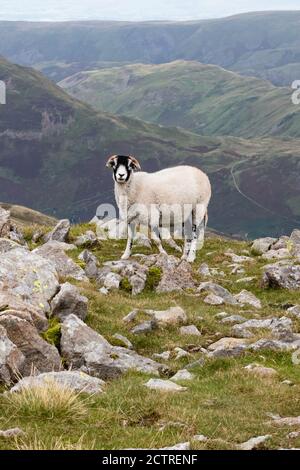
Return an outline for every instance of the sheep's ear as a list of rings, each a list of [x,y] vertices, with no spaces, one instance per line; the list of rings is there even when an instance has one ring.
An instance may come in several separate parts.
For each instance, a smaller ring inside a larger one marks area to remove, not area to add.
[[[129,158],[130,164],[134,171],[139,171],[141,170],[141,166],[139,162],[135,157],[131,156],[129,156]]]
[[[109,158],[107,162],[106,165],[107,168],[113,168],[115,166],[117,158],[117,155],[114,155],[110,157]]]

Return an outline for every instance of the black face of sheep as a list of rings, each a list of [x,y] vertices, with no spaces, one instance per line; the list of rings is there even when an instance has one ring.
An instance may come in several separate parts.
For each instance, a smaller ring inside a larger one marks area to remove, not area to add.
[[[107,162],[106,166],[113,169],[113,177],[115,181],[120,184],[123,184],[129,181],[130,178],[133,171],[141,170],[141,167],[139,163],[136,158],[132,156],[114,155],[109,158]]]

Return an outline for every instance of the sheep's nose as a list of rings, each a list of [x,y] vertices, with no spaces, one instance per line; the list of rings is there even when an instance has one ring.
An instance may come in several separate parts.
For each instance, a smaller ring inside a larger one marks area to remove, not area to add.
[[[125,174],[119,174],[120,175],[118,175],[120,179],[121,177],[121,179],[125,177]]]

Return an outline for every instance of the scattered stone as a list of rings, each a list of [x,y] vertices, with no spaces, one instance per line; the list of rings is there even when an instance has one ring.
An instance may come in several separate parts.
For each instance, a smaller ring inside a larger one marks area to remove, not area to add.
[[[64,252],[74,248],[74,245],[69,245],[65,243],[56,241],[49,241],[32,252],[33,253],[47,260],[52,262],[59,276],[65,278],[72,278],[79,281],[83,281],[88,282],[88,278],[82,268],[77,264],[69,257]],[[14,249],[13,253],[16,251]]]
[[[296,417],[292,417],[280,418],[276,418],[268,424],[272,424],[279,427],[283,427],[286,426],[291,427],[296,426],[300,426],[300,416]]]
[[[164,351],[166,352],[158,353],[153,354],[153,358],[155,359],[168,361],[170,359],[171,355],[171,351]]]
[[[164,365],[157,363],[150,359],[139,355],[135,352],[125,348],[113,346],[102,336],[82,322],[76,315],[71,315],[66,318],[62,325],[61,352],[69,367],[82,370],[90,375],[98,377],[104,380],[118,377],[124,372],[131,369],[144,373],[158,375],[161,373],[165,373],[167,369]]]
[[[50,241],[67,242],[68,240],[70,230],[71,226],[70,221],[66,219],[64,219],[59,221],[57,225],[53,228],[53,230],[48,233],[44,236],[44,241],[45,243]]]
[[[139,312],[139,309],[136,309],[134,310],[124,317],[123,320],[124,323],[128,323],[133,322],[136,318]]]
[[[103,287],[99,289],[99,292],[103,295],[107,296],[109,294],[109,290],[105,287]]]
[[[250,364],[248,365],[243,368],[249,372],[253,373],[253,374],[264,378],[273,377],[278,375],[278,373],[275,369],[267,367],[261,366],[258,364]]]
[[[193,369],[197,367],[203,367],[204,363],[205,365],[205,360],[203,357],[197,360],[192,362],[186,366],[186,369]],[[207,350],[206,353],[203,354],[208,354]],[[203,351],[204,350],[200,351],[203,352]]]
[[[176,354],[175,360],[177,360],[187,357],[191,356],[190,355],[188,352],[183,349],[179,347],[175,347],[177,348],[174,348],[174,350]]]
[[[7,238],[0,238],[0,254],[6,253],[17,248],[21,248],[20,244]],[[25,247],[21,247],[25,249],[27,248]]]
[[[133,345],[129,340],[129,339],[124,336],[120,334],[114,334],[113,337],[114,338],[122,343],[124,347],[128,348],[129,349],[133,349]]]
[[[210,294],[204,298],[204,302],[207,304],[212,305],[221,305],[225,303],[223,298],[214,294]]]
[[[0,437],[7,439],[14,438],[25,435],[24,431],[23,431],[19,428],[11,428],[13,429],[4,430],[6,431],[0,430]]]
[[[211,275],[211,273],[209,267],[206,263],[202,263],[199,268],[198,271],[199,274],[206,277],[210,277]]]
[[[220,319],[222,319],[229,316],[230,315],[226,312],[221,312],[217,314],[215,314],[215,318]]]
[[[195,325],[190,325],[188,326],[184,326],[180,328],[180,334],[183,335],[197,336],[201,336],[201,333]]]
[[[285,380],[281,382],[281,384],[289,386],[293,386],[295,384],[291,381],[289,380]]]
[[[115,273],[112,272],[106,275],[104,282],[104,287],[109,290],[114,289],[119,289],[120,285],[122,279],[121,276]]]
[[[264,443],[272,437],[271,435],[264,435],[266,436],[261,436],[252,438],[248,440],[248,441],[241,444],[237,445],[237,448],[240,450],[248,451],[252,450],[256,450],[262,447]]]
[[[167,310],[163,311],[145,310],[145,314],[152,316],[152,317],[158,324],[163,326],[166,325],[175,325],[185,323],[187,320],[187,316],[185,312],[181,307],[177,306],[176,307],[172,307]]]
[[[178,381],[189,381],[193,380],[195,376],[186,369],[181,369],[183,370],[180,370],[169,380],[177,382]]]
[[[92,230],[90,230],[86,232],[82,235],[78,237],[77,237],[74,243],[77,247],[94,247],[98,244],[98,240],[95,234]]]
[[[193,436],[193,441],[198,441],[196,442],[204,443],[208,441],[208,438],[206,436],[199,434],[201,435],[197,435]]]
[[[151,242],[147,236],[143,233],[141,232],[137,232],[134,239],[134,243],[138,246],[143,247],[150,249],[152,248]]]
[[[4,327],[0,325],[0,384],[10,385],[19,373],[22,372],[25,360],[24,356],[14,343],[10,340]]]
[[[234,264],[236,265],[231,265],[232,268],[231,273],[233,275],[243,274],[245,273],[245,269],[238,264]]]
[[[73,314],[80,318],[80,319],[85,320],[88,312],[88,299],[84,296],[82,296],[77,288],[69,283],[62,284],[58,294],[54,298],[51,303],[51,315],[57,317],[62,321],[69,315]]]
[[[226,256],[231,257],[233,263],[239,264],[247,262],[252,262],[256,261],[252,258],[248,256],[240,256],[230,252],[226,252],[225,255]]]
[[[145,262],[145,266],[150,267],[156,267],[160,269],[162,273],[160,282],[155,290],[160,293],[178,291],[195,288],[195,283],[193,277],[193,271],[192,266],[188,262],[180,260],[174,256],[170,256],[161,254],[159,255],[152,255],[148,257]]]
[[[23,378],[9,391],[12,393],[19,392],[24,389],[28,389],[54,382],[71,389],[79,393],[83,392],[89,394],[94,394],[101,393],[105,384],[102,380],[88,375],[82,372],[76,371],[62,371],[58,372],[50,372]]]
[[[272,249],[275,250],[281,249],[283,248],[287,248],[288,245],[290,241],[290,238],[287,236],[282,236],[272,245]]]
[[[300,348],[300,340],[296,340],[296,341],[290,343],[277,340],[267,339],[261,339],[256,342],[250,345],[249,349],[255,352],[266,350],[281,351],[294,351]]]
[[[46,342],[39,334],[35,327],[27,321],[11,314],[0,315],[0,324],[5,328],[9,339],[18,349],[23,355],[25,359],[21,371],[23,376],[30,375],[32,370],[36,370],[39,372],[44,372],[57,371],[61,369],[61,360],[57,349],[52,345]]]
[[[10,212],[0,207],[0,236],[1,238],[8,237],[9,235],[10,230],[11,226],[10,217]]]
[[[225,337],[212,344],[208,348],[211,357],[235,357],[239,356],[245,352],[247,348],[247,343],[243,339],[231,338]]]
[[[295,318],[300,320],[300,305],[295,305],[295,306],[288,308],[287,312]]]
[[[262,286],[265,288],[282,288],[286,289],[295,290],[300,289],[300,265],[289,264],[285,266],[273,265],[266,267],[264,274],[263,273]]]
[[[232,315],[227,317],[226,317],[221,320],[221,323],[224,324],[231,324],[242,323],[246,321],[245,317],[243,317],[239,315]]]
[[[77,258],[85,263],[85,265],[84,269],[85,273],[89,279],[96,279],[98,275],[98,261],[95,255],[90,252],[89,250],[85,249]]]
[[[205,283],[201,283],[197,290],[200,292],[205,291],[207,291],[213,294],[218,297],[221,297],[225,303],[232,305],[236,305],[237,301],[231,293],[226,289],[219,285],[212,282],[203,282]]]
[[[174,445],[176,446],[169,447],[165,447],[158,450],[178,450],[182,451],[186,450],[190,450],[190,443],[188,442],[184,442],[186,443],[181,443]]]
[[[251,249],[252,253],[259,255],[261,255],[267,252],[276,241],[276,239],[275,238],[267,237],[266,238],[262,238],[254,240],[253,245],[252,243]]]
[[[187,388],[174,383],[170,380],[152,379],[151,379],[144,385],[148,388],[152,390],[156,390],[166,392],[183,392],[187,390]]]
[[[268,319],[254,319],[248,320],[243,323],[234,326],[232,332],[237,336],[241,338],[248,338],[252,336],[251,332],[249,330],[265,329],[270,330],[274,333],[279,332],[284,328],[285,334],[287,330],[292,332],[292,327],[293,325],[291,320],[286,317],[277,318],[276,317]]]
[[[263,254],[262,257],[262,259],[268,260],[279,259],[291,258],[291,253],[288,249],[284,248],[280,248],[282,249],[272,250],[268,251],[268,252]]]
[[[157,322],[153,320],[149,321],[147,321],[140,324],[134,327],[131,331],[131,333],[136,335],[145,334],[149,333],[153,331],[157,328]]]
[[[237,301],[243,306],[246,304],[246,305],[250,305],[254,307],[254,308],[261,309],[262,307],[261,302],[255,295],[250,292],[246,290],[242,290],[240,293],[234,296]]]
[[[296,439],[300,437],[300,431],[296,431],[289,433],[287,436],[288,439]]]
[[[236,281],[237,284],[243,283],[248,284],[255,280],[257,278],[253,277],[243,277],[245,278],[241,278],[237,280]]]

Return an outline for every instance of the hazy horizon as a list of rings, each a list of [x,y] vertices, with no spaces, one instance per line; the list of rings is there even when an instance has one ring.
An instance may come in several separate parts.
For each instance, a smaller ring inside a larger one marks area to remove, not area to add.
[[[0,20],[21,21],[52,21],[85,20],[113,20],[136,21],[167,20],[191,20],[215,18],[256,11],[277,11],[300,10],[299,0],[287,0],[283,9],[281,0],[230,0],[226,2],[222,0],[186,0],[183,5],[182,0],[165,0],[162,5],[161,0],[84,0],[46,0],[42,2],[38,0],[1,0]]]

